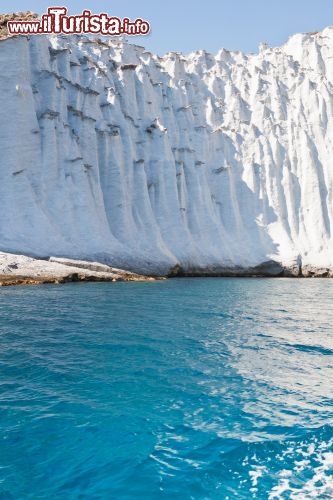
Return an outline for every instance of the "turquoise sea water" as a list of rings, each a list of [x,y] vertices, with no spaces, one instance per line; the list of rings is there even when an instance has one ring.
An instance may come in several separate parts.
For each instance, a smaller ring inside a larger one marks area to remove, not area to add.
[[[0,499],[83,499],[280,499],[333,498],[333,280],[251,279],[177,279],[152,283],[96,283],[0,288]]]

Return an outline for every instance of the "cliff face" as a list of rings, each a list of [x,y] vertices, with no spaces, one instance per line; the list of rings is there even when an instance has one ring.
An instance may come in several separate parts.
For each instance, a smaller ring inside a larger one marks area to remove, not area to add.
[[[272,259],[287,265],[333,266],[332,226],[333,220],[333,27],[317,34],[293,36],[282,48],[271,49],[263,47],[256,56],[222,50],[215,57],[201,50],[185,57],[171,52],[161,59],[137,46],[118,40],[97,42],[84,37],[49,36],[13,37],[0,42],[0,146],[0,250],[39,256],[53,255],[102,261],[111,265],[144,273],[165,273],[178,264],[184,270],[215,272],[235,266],[250,267]]]

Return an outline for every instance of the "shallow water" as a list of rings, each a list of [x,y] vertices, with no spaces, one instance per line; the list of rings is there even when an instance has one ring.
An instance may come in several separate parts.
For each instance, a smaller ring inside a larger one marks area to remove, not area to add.
[[[181,499],[296,499],[333,497],[333,280],[251,279],[180,279],[151,283],[94,283],[0,289],[0,499]]]

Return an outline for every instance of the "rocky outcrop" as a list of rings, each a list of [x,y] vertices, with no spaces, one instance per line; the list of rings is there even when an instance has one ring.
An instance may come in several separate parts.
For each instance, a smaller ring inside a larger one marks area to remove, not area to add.
[[[332,278],[333,276],[333,268],[331,267],[320,267],[308,265],[303,267],[301,272],[303,277],[326,278]]]
[[[274,277],[295,278],[329,278],[333,277],[333,267],[327,267],[305,266],[302,269],[302,266],[297,264],[287,265],[272,261],[268,261],[257,266],[251,267],[236,267],[238,266],[227,268],[193,269],[184,270],[181,268],[176,269],[170,277],[180,276],[193,277],[205,276],[206,277],[265,277],[276,278]]]
[[[38,14],[35,13],[30,11],[25,11],[27,12],[21,12],[4,14],[0,14],[0,40],[14,36],[16,35],[13,35],[9,34],[7,27],[7,22],[10,21],[35,21],[39,18]]]
[[[153,278],[109,267],[102,264],[64,259],[55,259],[43,260],[31,258],[26,256],[0,253],[0,286],[4,286],[22,284],[63,283],[85,281],[144,281],[155,280]]]

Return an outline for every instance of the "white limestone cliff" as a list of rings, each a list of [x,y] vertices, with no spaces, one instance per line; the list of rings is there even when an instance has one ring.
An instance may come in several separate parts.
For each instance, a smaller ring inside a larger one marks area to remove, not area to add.
[[[0,250],[40,257],[54,256],[97,261],[142,273],[164,274],[178,266],[185,272],[221,272],[227,268],[252,268],[272,259],[284,266],[333,267],[333,27],[320,33],[295,35],[281,48],[262,48],[258,55],[222,50],[215,56],[200,50],[187,56],[171,52],[161,58],[121,39],[97,41],[81,36],[17,36],[0,41]]]

